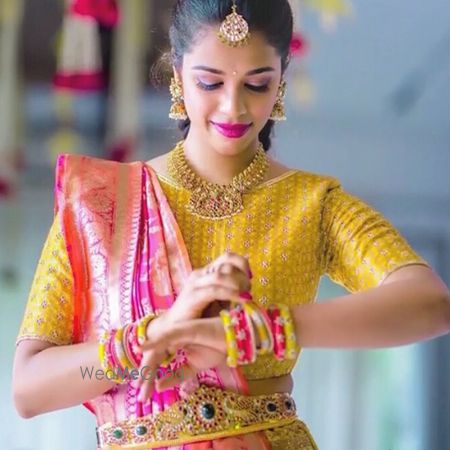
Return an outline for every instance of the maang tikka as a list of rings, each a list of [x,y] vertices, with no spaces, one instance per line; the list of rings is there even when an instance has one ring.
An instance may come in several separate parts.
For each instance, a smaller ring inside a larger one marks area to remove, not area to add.
[[[240,47],[248,44],[250,38],[249,25],[243,16],[237,13],[237,9],[236,0],[233,0],[232,13],[227,16],[221,25],[218,34],[219,39],[225,44],[231,47]]]

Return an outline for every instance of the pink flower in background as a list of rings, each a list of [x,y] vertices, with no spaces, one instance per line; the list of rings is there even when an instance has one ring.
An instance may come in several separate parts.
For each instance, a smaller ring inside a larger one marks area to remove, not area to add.
[[[292,57],[299,57],[304,55],[308,49],[308,44],[306,40],[303,35],[299,32],[294,32],[293,35],[290,46],[290,53]]]
[[[0,179],[0,197],[6,198],[10,197],[13,191],[13,187],[11,182],[10,182],[5,179]]]

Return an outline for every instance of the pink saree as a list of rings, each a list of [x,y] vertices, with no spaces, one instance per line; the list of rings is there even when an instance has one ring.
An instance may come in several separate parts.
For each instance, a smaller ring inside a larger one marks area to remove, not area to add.
[[[169,308],[175,300],[192,268],[180,230],[156,176],[152,169],[140,162],[125,164],[81,156],[63,155],[58,158],[55,191],[55,210],[59,212],[73,272],[75,285],[74,324],[75,343],[97,340],[103,330],[121,327],[151,313],[157,313]],[[83,404],[96,416],[98,426],[161,412],[203,384],[246,394],[249,388],[241,371],[223,366],[198,373],[196,381],[184,381],[178,387],[154,394],[145,403],[137,400],[137,390],[129,383],[115,387],[102,395]],[[178,450],[237,449],[256,450],[269,449],[270,445],[262,431],[226,438],[197,442],[169,448]],[[175,370],[183,363],[185,357],[181,349],[171,368]]]

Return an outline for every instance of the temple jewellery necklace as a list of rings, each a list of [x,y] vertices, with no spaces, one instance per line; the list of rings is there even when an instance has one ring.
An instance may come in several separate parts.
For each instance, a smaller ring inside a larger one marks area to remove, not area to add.
[[[195,216],[208,219],[220,219],[233,216],[241,212],[244,208],[242,195],[261,183],[266,175],[269,165],[268,159],[261,143],[260,142],[253,161],[244,171],[234,177],[230,183],[226,185],[215,184],[204,180],[193,171],[186,160],[183,141],[180,141],[169,155],[168,160],[168,172],[172,179],[176,180],[179,184],[190,192],[190,198],[186,209]],[[219,39],[225,44],[231,47],[240,47],[249,44],[250,35],[248,23],[243,16],[238,14],[236,1],[233,0],[232,11],[221,24],[218,34]]]
[[[189,165],[185,155],[183,141],[180,141],[168,157],[167,167],[169,176],[184,188],[190,192],[190,198],[187,206],[187,210],[194,215],[202,218],[211,219],[220,219],[233,216],[241,212],[244,208],[242,194],[249,191],[263,181],[268,169],[269,165],[268,159],[261,142],[253,160],[245,170],[233,177],[232,181],[226,185],[221,185],[206,181],[196,174]]]

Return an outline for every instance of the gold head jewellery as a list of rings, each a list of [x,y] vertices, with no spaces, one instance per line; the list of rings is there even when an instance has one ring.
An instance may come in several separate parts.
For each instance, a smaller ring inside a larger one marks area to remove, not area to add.
[[[222,23],[218,35],[221,42],[231,47],[240,47],[248,44],[250,38],[249,25],[243,16],[237,13],[237,9],[236,0],[233,0],[232,13],[228,15]]]
[[[234,177],[229,185],[221,185],[209,182],[203,179],[194,172],[189,165],[185,156],[184,149],[184,142],[180,141],[169,155],[168,160],[168,175],[191,193],[187,208],[189,212],[198,217],[209,219],[219,219],[235,215],[239,213],[243,210],[243,203],[242,194],[250,190],[262,182],[269,166],[268,159],[261,142],[253,160],[245,170]]]

